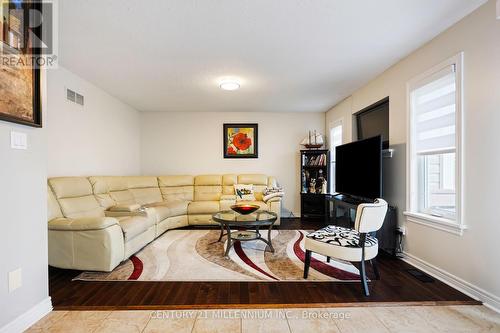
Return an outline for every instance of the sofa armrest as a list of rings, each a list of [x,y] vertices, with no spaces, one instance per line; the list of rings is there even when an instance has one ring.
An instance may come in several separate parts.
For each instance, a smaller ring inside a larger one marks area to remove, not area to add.
[[[65,218],[59,218],[49,221],[48,226],[49,230],[66,231],[75,231],[94,230],[98,230],[105,229],[111,226],[119,224],[115,218],[109,217],[87,217],[85,218],[79,218],[75,219]]]
[[[128,205],[116,205],[109,208],[108,207],[108,211],[117,212],[133,212],[138,210],[142,207],[138,204],[132,204]]]
[[[82,219],[75,219],[75,220],[63,218],[54,219],[49,222],[48,239],[48,262],[50,266],[66,269],[101,271],[110,272],[125,259],[124,240],[123,231],[116,219],[107,217],[102,218]]]
[[[115,217],[136,216],[141,216],[149,218],[155,218],[154,208],[139,208],[139,209],[132,211],[109,211],[111,210],[104,211],[106,217]]]

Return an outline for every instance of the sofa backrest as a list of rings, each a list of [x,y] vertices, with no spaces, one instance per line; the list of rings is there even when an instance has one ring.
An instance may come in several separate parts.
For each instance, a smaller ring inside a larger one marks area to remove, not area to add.
[[[195,177],[186,175],[172,176],[108,176],[76,177],[60,177],[48,179],[49,188],[48,195],[48,217],[49,221],[55,218],[64,217],[72,218],[104,216],[104,211],[112,206],[121,204],[125,205],[136,204],[144,205],[158,202],[179,200],[184,201],[219,201],[222,194],[235,194],[234,184],[253,184],[256,200],[262,200],[264,188],[276,186],[276,179],[262,174],[226,174],[224,175],[200,175]]]
[[[257,200],[263,200],[263,191],[269,186],[274,186],[277,184],[273,183],[272,178],[262,174],[242,174],[237,176],[237,184],[253,184],[254,195]]]
[[[57,201],[53,192],[49,184],[47,187],[47,194],[48,200],[47,205],[48,203],[47,210],[47,220],[50,221],[57,218],[62,218],[63,216],[58,202]]]
[[[234,185],[237,184],[237,180],[238,176],[235,174],[226,174],[222,176],[223,186],[223,194],[228,195],[233,195],[235,194]]]
[[[69,218],[92,217],[100,217],[104,216],[104,209],[99,204],[93,194],[91,185],[88,179],[84,177],[60,177],[48,179],[48,182],[58,202],[63,216]]]
[[[116,176],[93,176],[88,178],[92,186],[94,194],[100,205],[105,209],[109,208],[116,205],[127,205],[136,204],[135,199],[132,193],[128,188],[126,177]]]
[[[194,201],[194,177],[187,175],[179,175],[177,176],[162,176],[158,177],[158,182],[162,196],[164,201],[174,201],[178,200],[185,201]]]
[[[194,201],[219,201],[222,194],[222,175],[202,175],[194,177]]]
[[[160,189],[158,185],[158,180],[156,176],[131,176],[127,177],[122,177],[126,179],[128,186],[128,188],[132,194],[137,204],[144,205],[163,201],[162,196]]]

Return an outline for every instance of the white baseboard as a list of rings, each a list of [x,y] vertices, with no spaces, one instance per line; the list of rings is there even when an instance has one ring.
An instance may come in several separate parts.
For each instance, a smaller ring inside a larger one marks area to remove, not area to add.
[[[51,299],[52,298],[48,297],[33,307],[23,314],[19,316],[11,322],[6,325],[0,329],[0,333],[16,333],[23,332],[39,320],[52,311],[53,307],[52,306]]]
[[[413,255],[406,252],[403,252],[404,257],[402,259],[406,262],[416,267],[430,275],[471,297],[482,302],[487,307],[499,313],[500,313],[500,298],[460,278],[421,259]]]

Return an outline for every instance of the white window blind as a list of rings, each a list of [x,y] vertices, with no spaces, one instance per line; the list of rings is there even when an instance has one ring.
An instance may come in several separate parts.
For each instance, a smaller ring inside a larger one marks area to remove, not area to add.
[[[335,193],[335,182],[336,160],[336,147],[342,144],[343,130],[343,124],[342,120],[340,120],[330,124],[330,149],[331,153],[330,180],[330,193]]]
[[[462,219],[462,190],[461,186],[462,178],[462,157],[461,148],[463,79],[462,74],[463,53],[459,53],[411,80],[408,84],[408,148],[407,152],[408,170],[407,195],[407,209],[404,213],[410,221],[459,234],[466,228]]]
[[[415,152],[418,154],[441,153],[454,151],[456,147],[456,84],[455,65],[451,65],[419,82],[411,88],[411,105],[414,124],[414,142]]]

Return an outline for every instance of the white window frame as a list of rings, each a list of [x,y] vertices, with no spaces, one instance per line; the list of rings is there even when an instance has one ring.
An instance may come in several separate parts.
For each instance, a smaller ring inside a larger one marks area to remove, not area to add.
[[[463,195],[464,191],[463,186],[463,179],[464,161],[462,148],[463,148],[463,83],[463,51],[448,59],[408,81],[406,86],[407,104],[407,145],[406,160],[407,164],[406,209],[405,214],[407,221],[431,227],[435,229],[446,231],[458,235],[462,235],[464,230],[467,229],[463,219],[464,215]],[[418,212],[418,206],[417,202],[418,192],[418,170],[417,157],[414,153],[414,141],[413,137],[414,133],[412,121],[411,104],[411,93],[412,89],[416,84],[449,66],[454,66],[456,75],[456,130],[455,128],[456,143],[455,156],[456,160],[455,169],[456,219],[449,219]]]
[[[333,142],[333,136],[332,138],[330,134],[331,134],[333,128],[337,127],[341,127],[342,134],[341,139],[341,145],[344,144],[344,119],[340,118],[329,123],[329,132],[330,140],[329,144],[331,149],[331,147]],[[329,189],[328,189],[330,193],[335,193],[333,188],[334,184],[335,175],[333,174],[333,170],[332,165],[337,162],[336,161],[336,155],[334,159],[335,152],[331,151],[330,154],[331,158],[330,163],[329,169],[330,167],[330,176],[329,174],[330,180]]]

